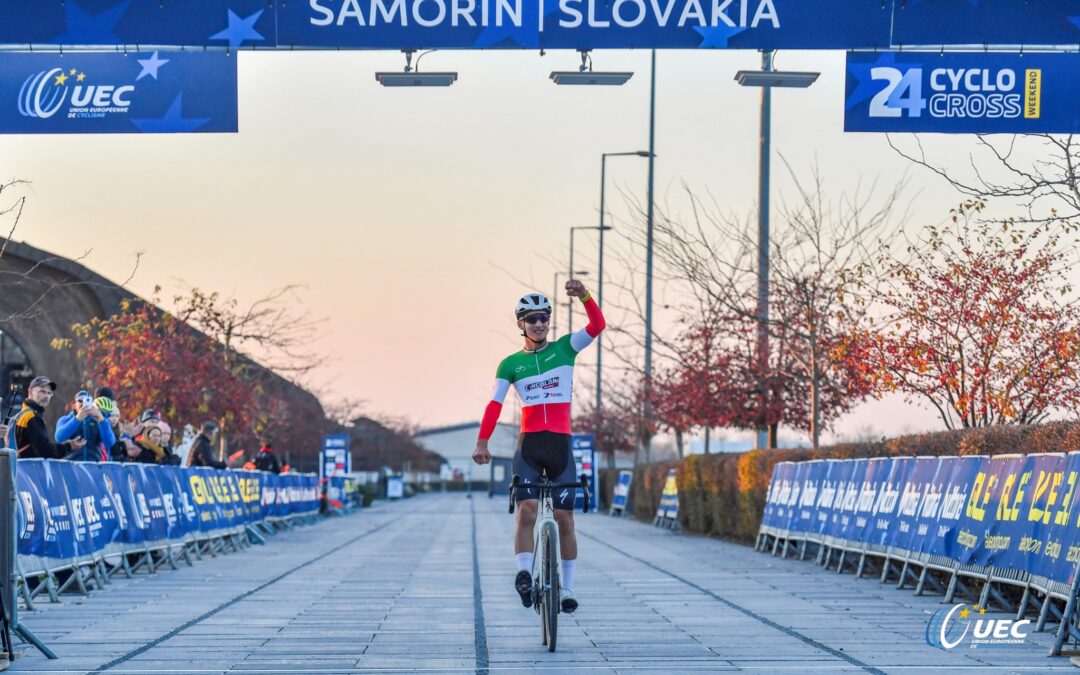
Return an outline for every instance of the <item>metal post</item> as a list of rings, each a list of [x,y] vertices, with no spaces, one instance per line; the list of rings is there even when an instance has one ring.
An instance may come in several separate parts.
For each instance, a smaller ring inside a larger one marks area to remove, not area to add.
[[[554,274],[552,302],[552,309],[550,331],[551,336],[549,340],[554,341],[557,337],[557,308],[559,303],[557,299],[558,295],[558,278],[561,273],[556,271]]]
[[[18,533],[17,510],[16,453],[12,449],[0,448],[0,522],[6,526],[7,534],[0,539],[0,591],[2,595],[4,611],[7,616],[11,630],[36,648],[49,659],[58,659],[56,655],[35,636],[19,622],[17,607],[15,557],[17,553],[17,539]],[[75,570],[76,576],[80,572]]]
[[[571,280],[574,276],[574,238],[575,230],[580,228],[570,227],[570,252],[568,273]],[[573,334],[573,298],[568,296],[567,300],[568,312],[568,325],[567,334]]]
[[[644,444],[645,458],[647,462],[651,460],[651,436],[648,431],[652,416],[651,395],[652,353],[653,260],[654,221],[655,108],[656,50],[652,49],[651,55],[649,122],[649,128],[647,208],[646,294],[645,323],[645,360],[644,383],[645,387],[644,424],[645,433]]]
[[[597,289],[597,303],[603,309],[604,247],[604,225],[605,191],[606,154],[602,154],[600,203],[599,232],[598,274]],[[596,370],[595,415],[594,426],[597,445],[600,445],[602,417],[602,375],[603,331],[597,336],[596,345],[597,349]],[[608,450],[609,468],[614,468],[614,461],[613,450]]]
[[[756,446],[760,449],[769,447],[769,431],[766,416],[768,397],[766,382],[769,361],[768,342],[769,290],[769,195],[771,112],[771,87],[764,86],[761,93],[760,130],[759,188],[758,291],[758,360],[760,384],[760,400],[762,424],[757,431]],[[764,71],[772,71],[773,51],[765,50],[762,54],[762,67]]]

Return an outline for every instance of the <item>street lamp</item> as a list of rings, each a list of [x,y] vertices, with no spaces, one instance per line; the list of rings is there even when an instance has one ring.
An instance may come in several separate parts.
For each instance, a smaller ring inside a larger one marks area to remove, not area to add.
[[[589,226],[574,226],[570,228],[570,247],[569,270],[574,270],[574,233],[578,230],[600,230],[602,236],[603,230],[601,227]],[[572,298],[568,298],[567,302],[568,306],[568,334],[573,332],[572,322],[573,316],[573,305]],[[612,229],[610,226],[605,229]],[[574,275],[571,272],[571,277]]]
[[[551,71],[550,78],[556,85],[601,85],[616,86],[624,84],[633,76],[633,72],[625,71],[611,71],[605,72],[592,70],[592,60],[588,50],[580,50],[581,58],[581,64],[577,71]]]
[[[551,300],[552,309],[551,330],[551,340],[556,339],[556,311],[558,304],[558,292],[559,286],[558,281],[561,276],[565,276],[565,273],[561,271],[555,271],[553,286],[554,289]],[[571,277],[582,276],[587,276],[590,272],[581,270],[571,272]]]
[[[777,71],[773,69],[773,51],[766,50],[762,52],[762,69],[758,71],[738,71],[734,78],[743,86],[761,87],[759,186],[758,297],[757,309],[758,319],[758,362],[762,378],[768,369],[769,263],[769,172],[771,129],[771,91],[772,87],[807,88],[818,78],[818,73],[809,72]],[[756,444],[759,449],[769,447],[769,428],[765,425],[757,430]],[[760,396],[762,415],[767,407],[767,392],[763,381]]]
[[[375,78],[380,84],[387,87],[442,86],[449,86],[455,82],[458,77],[457,72],[419,72],[418,65],[421,57],[436,50],[429,50],[422,53],[417,58],[415,68],[412,64],[413,50],[403,50],[406,58],[406,65],[402,72],[393,71],[387,72],[375,72]]]
[[[606,162],[607,157],[624,157],[635,156],[649,159],[650,155],[649,151],[631,151],[628,152],[603,153],[601,165],[601,182],[599,214],[599,245],[598,264],[597,297],[598,304],[603,307],[604,250],[604,232],[613,228],[604,224],[605,212]],[[602,408],[602,348],[603,332],[596,338],[597,350],[595,407],[597,442],[599,438],[600,415]],[[614,465],[614,459],[613,454],[609,454],[610,467]]]

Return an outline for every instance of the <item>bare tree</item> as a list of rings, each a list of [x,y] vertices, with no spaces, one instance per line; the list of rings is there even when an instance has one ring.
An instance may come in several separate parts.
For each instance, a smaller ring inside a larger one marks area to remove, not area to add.
[[[981,200],[1005,201],[1016,204],[1027,212],[1026,218],[1016,218],[1018,222],[1044,223],[1080,217],[1080,141],[1072,135],[1031,134],[1007,136],[997,135],[977,135],[974,149],[967,157],[967,169],[932,160],[918,135],[912,135],[910,148],[889,136],[889,144],[901,156],[941,177],[966,197]]]
[[[107,284],[75,278],[64,280],[45,273],[46,269],[58,263],[68,263],[68,259],[55,256],[43,257],[24,269],[6,264],[5,255],[22,220],[27,202],[26,190],[30,185],[29,181],[13,179],[0,184],[0,223],[5,223],[0,229],[6,230],[6,236],[0,239],[0,282],[7,287],[22,286],[31,288],[30,300],[19,307],[0,316],[0,324],[36,318],[44,314],[49,296],[54,293],[77,287],[97,286],[102,287],[125,287],[134,277],[139,268],[142,252],[136,252],[132,270],[121,284]],[[91,251],[87,250],[80,256],[69,261],[79,263],[88,257]],[[9,227],[5,221],[10,221]]]
[[[770,357],[769,372],[758,372],[762,393],[774,389],[765,382],[785,378],[809,389],[809,432],[815,448],[826,423],[869,392],[833,354],[836,339],[855,324],[865,305],[852,297],[846,275],[851,270],[867,264],[871,258],[870,248],[880,240],[890,238],[906,217],[906,211],[899,208],[904,182],[881,194],[876,183],[830,201],[822,174],[816,167],[805,181],[785,162],[797,196],[780,204],[769,248],[771,309],[767,327],[776,358]],[[709,203],[686,187],[691,216],[685,221],[668,216],[663,210],[657,222],[656,255],[666,282],[684,290],[680,311],[687,317],[723,316],[732,321],[757,321],[757,222],[725,213],[713,198]],[[760,414],[767,415],[768,402],[764,400]]]

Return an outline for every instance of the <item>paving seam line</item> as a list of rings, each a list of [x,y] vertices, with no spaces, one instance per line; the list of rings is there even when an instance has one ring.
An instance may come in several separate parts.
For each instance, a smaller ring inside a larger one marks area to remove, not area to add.
[[[579,531],[579,535],[596,542],[622,555],[676,580],[751,618],[825,652],[876,675],[885,675],[884,671],[878,669],[836,649],[832,648],[788,627],[779,624],[755,612],[729,600],[687,579],[662,568],[648,561],[628,553],[592,535]]]
[[[354,543],[389,526],[402,517],[398,516],[343,543],[311,559],[292,568],[268,581],[237,596],[191,620],[148,643],[89,672],[98,673],[106,671],[131,659],[168,640],[182,632],[215,615],[221,611],[285,578],[293,573],[321,560]]]
[[[475,653],[476,657],[476,675],[488,675],[489,669],[489,657],[486,636],[486,630],[483,607],[483,599],[479,566],[475,504],[473,499],[469,499],[471,522],[472,556],[473,568],[474,618]]]

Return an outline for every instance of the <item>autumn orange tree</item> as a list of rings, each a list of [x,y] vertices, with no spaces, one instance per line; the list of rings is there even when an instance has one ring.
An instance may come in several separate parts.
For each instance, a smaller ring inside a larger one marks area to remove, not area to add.
[[[899,254],[884,246],[876,263],[885,282],[872,296],[884,318],[867,325],[862,344],[852,356],[883,387],[932,405],[948,428],[1040,423],[1058,409],[1074,409],[1080,402],[1080,314],[1069,278],[1074,224],[1062,219],[1040,223],[994,222],[981,219],[985,203],[971,200],[958,207],[944,226],[929,226]]]
[[[86,366],[86,379],[91,386],[109,386],[114,390],[124,418],[137,417],[142,410],[153,408],[173,422],[197,424],[208,419],[248,420],[254,401],[254,389],[215,355],[224,348],[168,313],[142,300],[122,301],[119,312],[106,318],[94,317],[90,322],[73,326],[75,341],[57,340],[56,347],[76,347]]]

